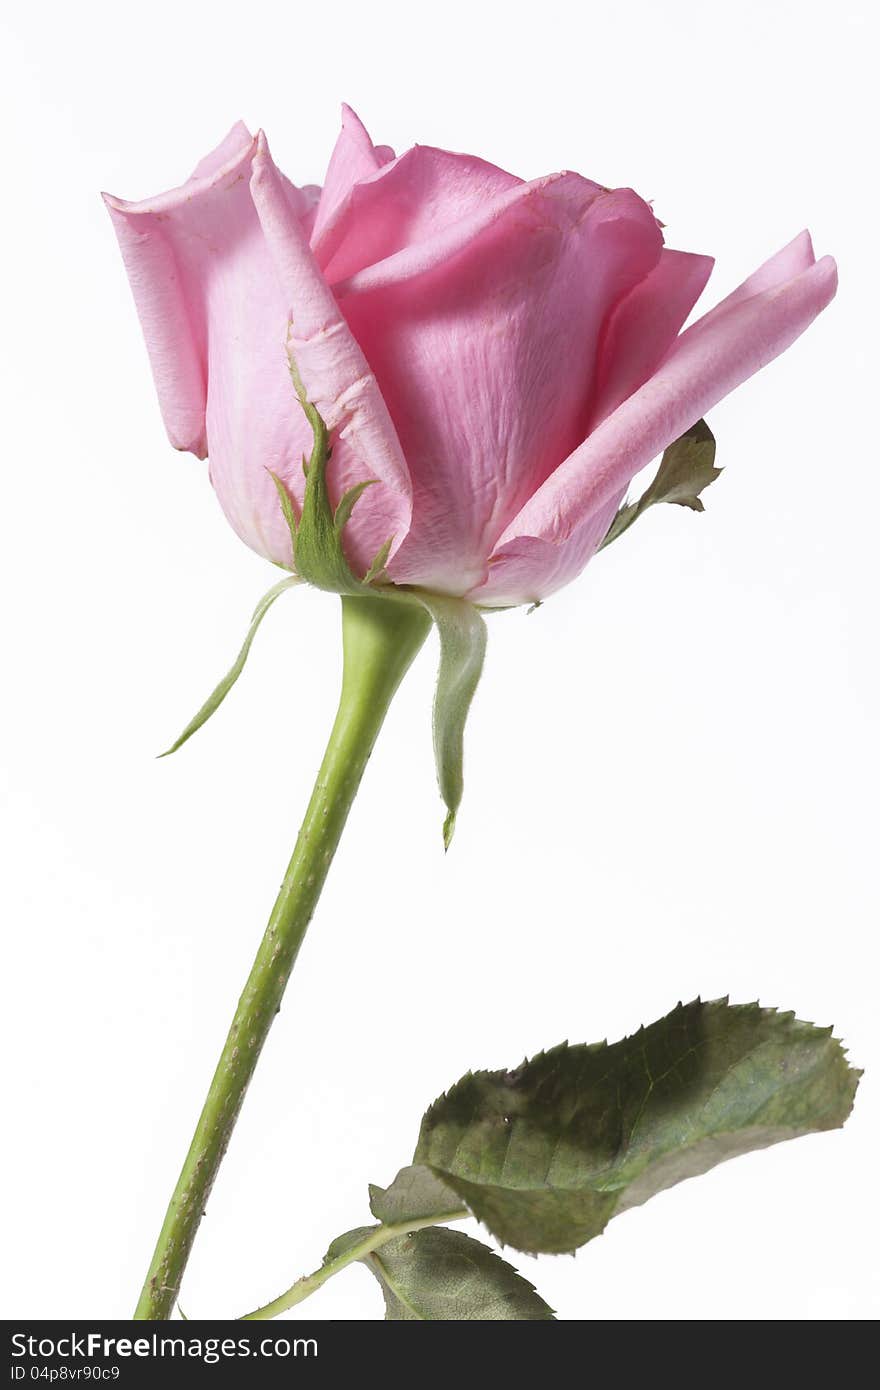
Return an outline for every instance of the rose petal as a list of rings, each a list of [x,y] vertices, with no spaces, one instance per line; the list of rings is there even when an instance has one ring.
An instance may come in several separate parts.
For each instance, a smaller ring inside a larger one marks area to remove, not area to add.
[[[328,226],[339,214],[354,185],[373,174],[394,157],[387,147],[375,147],[362,123],[350,107],[343,103],[341,130],[332,154],[321,193],[311,237],[313,246],[319,246]]]
[[[589,433],[651,376],[673,343],[707,283],[713,264],[712,258],[664,248],[656,266],[618,305],[612,314],[602,342],[596,396],[589,424]]]
[[[557,544],[571,543],[578,563],[589,558],[589,548],[583,545],[583,527],[592,527],[592,517],[606,512],[635,474],[728,393],[790,346],[829,302],[836,291],[836,264],[829,256],[780,282],[795,264],[804,264],[802,239],[768,262],[729,298],[680,336],[650,380],[621,404],[541,486],[501,536],[491,568],[491,585],[497,593],[510,590],[504,576],[506,546],[532,536]],[[542,594],[558,587],[555,568]]]
[[[490,607],[499,607],[539,602],[578,576],[601,544],[625,494],[624,488],[587,520],[564,542],[556,543],[533,536],[522,536],[508,542],[497,549],[490,562],[486,581],[467,595],[473,602]]]
[[[770,290],[793,279],[815,263],[815,256],[809,231],[804,230],[790,242],[766,261],[732,292],[705,314],[700,320],[704,328],[735,305],[766,290]]]
[[[523,181],[480,159],[417,145],[370,177],[366,177],[352,187],[332,219],[328,219],[314,239],[315,253],[328,280],[332,285],[386,259],[399,251],[436,237],[444,229],[495,202],[500,196],[522,185]]]
[[[387,409],[371,371],[314,259],[304,232],[285,194],[281,177],[272,160],[264,136],[259,135],[250,190],[290,320],[289,342],[309,397],[318,408],[332,436],[333,454],[329,475],[331,495],[335,503],[345,488],[371,477],[383,486],[369,487],[358,502],[345,534],[347,552],[353,565],[365,569],[385,542],[393,537],[392,555],[408,530],[411,512],[411,487],[407,465]]]
[[[233,126],[221,142],[198,162],[190,177],[190,181],[208,178],[221,171],[227,163],[252,146],[254,138],[245,124],[239,120]]]
[[[255,142],[239,124],[219,147],[198,166],[200,172],[180,188],[137,203],[107,198],[122,249],[147,343],[165,423],[174,445],[202,456],[210,449],[210,477],[227,517],[241,538],[258,552],[279,563],[291,563],[290,539],[268,468],[302,489],[301,459],[311,436],[290,382],[285,349],[287,309],[248,189]],[[284,193],[294,217],[308,205],[298,190],[284,180]]]
[[[598,343],[610,310],[658,261],[662,237],[649,207],[630,190],[607,192],[571,173],[515,186],[430,238],[414,243],[336,286],[340,304],[372,367],[397,429],[414,484],[413,526],[388,571],[394,579],[459,594],[485,579],[487,556],[509,520],[585,434]]]
[[[174,448],[206,457],[205,415],[207,394],[207,348],[204,316],[193,301],[198,298],[185,264],[179,263],[175,248],[174,212],[191,198],[200,196],[236,173],[248,160],[253,141],[246,127],[238,121],[214,151],[204,157],[185,186],[142,202],[131,202],[103,194],[115,230],[141,322],[165,426]]]

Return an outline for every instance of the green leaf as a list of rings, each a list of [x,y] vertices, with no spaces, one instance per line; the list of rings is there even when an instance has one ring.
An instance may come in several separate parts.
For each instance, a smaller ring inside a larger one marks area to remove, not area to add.
[[[554,1314],[528,1281],[486,1246],[461,1232],[432,1226],[394,1239],[368,1254],[363,1261],[379,1281],[386,1304],[386,1320],[553,1320]]]
[[[454,830],[457,811],[463,795],[463,737],[466,720],[483,667],[487,637],[486,624],[477,609],[466,600],[418,592],[417,597],[435,622],[439,633],[441,654],[433,711],[433,733],[435,757],[439,786],[448,811],[444,826],[444,845],[448,849]]]
[[[620,536],[652,505],[665,502],[687,507],[698,512],[705,510],[700,495],[723,471],[714,466],[716,443],[711,431],[704,421],[700,420],[665,450],[657,474],[638,502],[625,504],[617,513],[600,547],[602,549]]]
[[[278,583],[264,595],[255,608],[246,637],[233,665],[217,685],[193,718],[174,742],[160,757],[165,757],[176,751],[205,723],[221,704],[242,672],[257,630],[269,609],[283,592],[301,582],[299,575],[290,575]]]
[[[359,594],[364,588],[351,571],[344,553],[341,537],[342,531],[358,498],[371,480],[358,484],[345,493],[335,513],[330,503],[326,479],[326,471],[329,454],[327,429],[317,409],[307,398],[294,358],[289,355],[291,377],[299,400],[313,433],[313,446],[307,470],[302,510],[295,536],[294,558],[296,571],[305,580],[316,587],[340,594]]]
[[[843,1049],[830,1031],[756,1005],[696,1001],[614,1045],[563,1045],[523,1063],[517,1070],[470,1073],[434,1104],[424,1117],[414,1162],[431,1167],[500,1241],[532,1253],[572,1251],[601,1233],[610,1218],[686,1178],[702,1173],[728,1158],[804,1134],[840,1127],[850,1112],[860,1073],[848,1066]]]
[[[353,1229],[331,1242],[320,1272],[309,1281],[316,1286],[356,1260],[368,1266],[381,1285],[386,1305],[386,1317],[391,1320],[522,1320],[553,1319],[553,1313],[524,1278],[480,1242],[436,1224],[464,1218],[468,1213],[455,1191],[424,1166],[403,1168],[388,1188],[370,1185],[370,1208],[381,1224]]]
[[[461,1216],[462,1204],[457,1194],[428,1168],[421,1166],[410,1166],[401,1170],[388,1188],[384,1189],[373,1184],[369,1184],[370,1208],[376,1219],[385,1225],[393,1225],[431,1218],[438,1222],[456,1219]]]

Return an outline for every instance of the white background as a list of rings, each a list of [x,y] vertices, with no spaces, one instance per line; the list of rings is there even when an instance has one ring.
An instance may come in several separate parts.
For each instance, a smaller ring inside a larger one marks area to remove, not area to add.
[[[201,464],[167,446],[126,281],[98,189],[138,198],[178,182],[238,116],[268,131],[276,158],[297,182],[320,180],[346,98],[380,141],[464,148],[529,177],[565,166],[653,198],[670,245],[716,254],[708,306],[805,225],[841,265],[840,297],[790,353],[711,413],[725,470],[701,518],[674,507],[656,510],[538,614],[498,616],[468,736],[466,797],[453,850],[444,858],[429,736],[434,640],[407,681],[381,741],[202,1226],[181,1297],[189,1317],[240,1315],[316,1265],[332,1236],[368,1218],[365,1189],[409,1160],[424,1105],[469,1067],[506,1065],[559,1040],[614,1039],[698,993],[773,1003],[837,1028],[868,1073],[847,1128],[738,1160],[623,1217],[576,1258],[519,1262],[564,1319],[867,1319],[877,1312],[875,1199],[878,1105],[876,801],[878,784],[876,345],[875,23],[870,3],[477,4],[204,5],[162,0],[138,8],[88,0],[7,11],[2,89],[9,108],[4,162],[2,380],[4,674],[2,685],[4,968],[3,1314],[8,1317],[128,1316],[223,1035],[295,835],[335,702],[339,663],[336,600],[307,591],[286,596],[264,625],[242,682],[217,718],[174,760],[155,761],[237,650],[252,605],[276,575],[226,528]],[[367,1272],[355,1267],[297,1311],[318,1318],[376,1318],[382,1301]]]

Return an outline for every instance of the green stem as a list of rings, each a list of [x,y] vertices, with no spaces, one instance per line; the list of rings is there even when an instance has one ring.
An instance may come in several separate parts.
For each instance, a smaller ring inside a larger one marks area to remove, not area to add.
[[[284,1293],[270,1303],[244,1316],[241,1320],[269,1320],[292,1308],[307,1298],[332,1277],[351,1264],[364,1258],[393,1239],[432,1226],[465,1219],[471,1214],[465,1208],[445,1214],[393,1225],[379,1225],[368,1229],[362,1239],[334,1258],[325,1261],[319,1269],[300,1279]]]
[[[200,1220],[258,1058],[281,1000],[368,760],[394,694],[429,631],[430,620],[422,609],[375,598],[347,597],[342,598],[344,665],[340,703],[326,752],[289,866],[239,1003],[163,1225],[134,1318],[160,1320],[170,1317]]]

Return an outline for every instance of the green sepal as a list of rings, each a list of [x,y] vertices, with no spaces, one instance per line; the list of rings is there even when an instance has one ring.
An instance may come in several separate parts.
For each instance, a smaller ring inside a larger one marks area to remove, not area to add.
[[[268,470],[278,495],[282,512],[290,534],[292,555],[295,555],[298,522],[293,498],[286,484],[280,476],[272,471]]]
[[[573,1251],[601,1233],[611,1218],[682,1180],[703,1173],[723,1160],[801,1135],[840,1127],[850,1113],[860,1073],[849,1066],[842,1045],[827,1030],[755,1004],[740,1006],[697,1000],[614,1045],[560,1046],[509,1071],[469,1073],[429,1109],[424,1118],[413,1162],[430,1167],[499,1241],[529,1253]]]
[[[382,544],[362,580],[358,580],[347,563],[342,544],[342,534],[362,493],[377,480],[366,479],[346,490],[334,512],[327,491],[326,470],[329,454],[327,429],[317,408],[308,399],[294,359],[290,354],[290,372],[299,402],[312,428],[313,446],[306,473],[304,499],[298,523],[285,485],[273,475],[281,505],[292,533],[295,570],[304,581],[341,595],[362,596],[370,592],[382,601],[417,603],[425,609],[438,629],[441,651],[439,671],[433,709],[433,737],[438,783],[448,811],[443,826],[444,847],[449,848],[463,791],[463,735],[467,716],[482,671],[486,645],[486,626],[477,608],[466,600],[388,584],[380,586],[394,537],[390,537]]]
[[[364,586],[368,586],[376,582],[383,575],[393,542],[393,535],[385,541],[374,557],[364,576],[363,582]]]
[[[364,491],[375,483],[376,479],[367,479],[354,485],[344,493],[334,513],[334,526],[340,538],[345,526],[350,518],[355,505]]]
[[[699,512],[705,510],[700,494],[721,475],[722,470],[714,466],[716,447],[714,436],[704,420],[700,420],[664,451],[657,474],[640,499],[633,503],[627,503],[618,510],[599,548],[604,548],[618,538],[650,507],[658,503],[672,503]]]
[[[440,641],[440,663],[433,707],[433,740],[439,789],[448,810],[443,829],[444,846],[448,850],[454,831],[457,813],[463,794],[463,740],[465,724],[483,668],[487,641],[486,624],[476,607],[468,600],[414,591],[414,595],[430,615],[437,628]]]
[[[255,609],[243,644],[232,666],[172,745],[159,756],[166,757],[181,747],[216,711],[240,676],[245,664],[256,633],[266,614],[275,601],[283,592],[301,582],[298,575],[289,575],[274,586],[262,597]]]
[[[291,376],[301,406],[312,429],[313,445],[306,473],[303,503],[294,541],[294,560],[296,572],[307,582],[318,588],[339,594],[361,594],[364,587],[352,572],[344,553],[341,536],[355,504],[366,487],[376,480],[367,480],[354,486],[344,494],[335,512],[331,505],[327,487],[326,472],[329,455],[327,428],[318,410],[308,399],[292,354],[289,358]]]
[[[363,1261],[379,1282],[386,1305],[386,1320],[554,1320],[554,1313],[525,1278],[487,1246],[462,1232],[442,1227],[430,1227],[393,1239],[365,1256]]]

